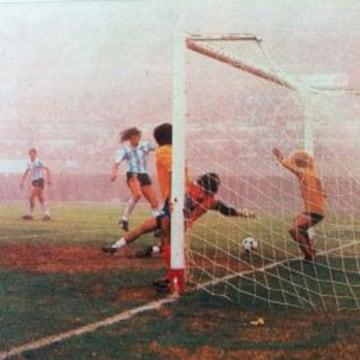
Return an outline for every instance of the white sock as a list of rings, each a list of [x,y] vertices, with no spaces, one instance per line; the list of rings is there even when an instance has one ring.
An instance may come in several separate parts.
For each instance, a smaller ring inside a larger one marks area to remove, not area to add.
[[[50,214],[47,202],[46,201],[41,204],[43,212],[44,215],[46,216],[50,216]]]
[[[308,230],[308,235],[311,241],[313,239],[315,235],[315,231],[313,227],[310,227]]]
[[[160,247],[156,245],[153,245],[152,248],[152,253],[156,254],[160,253]]]
[[[112,245],[111,247],[117,249],[122,247],[126,245],[127,245],[127,242],[126,241],[123,237],[121,238]]]
[[[161,213],[161,211],[157,208],[151,208],[151,215],[152,217],[156,217],[160,215]]]

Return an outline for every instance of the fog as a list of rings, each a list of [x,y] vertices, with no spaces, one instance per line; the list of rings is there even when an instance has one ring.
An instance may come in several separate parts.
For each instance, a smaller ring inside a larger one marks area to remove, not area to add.
[[[326,81],[341,81],[347,87],[360,89],[359,63],[360,5],[358,1],[281,1],[209,0],[89,1],[24,1],[0,1],[0,173],[8,177],[2,179],[1,198],[13,198],[18,196],[11,188],[14,178],[19,178],[24,169],[28,148],[34,146],[38,149],[40,158],[45,160],[54,173],[60,187],[68,182],[63,178],[68,174],[84,178],[94,176],[94,183],[102,183],[101,176],[110,173],[114,154],[117,148],[116,136],[120,130],[135,125],[142,129],[144,138],[151,138],[152,128],[158,123],[171,121],[171,98],[173,35],[180,31],[190,33],[254,33],[262,38],[264,46],[274,62],[287,72],[302,78],[319,79],[321,74]],[[358,120],[359,100],[358,96],[347,105],[351,109],[352,122]],[[218,87],[227,86],[214,74]],[[204,79],[199,86],[210,91]],[[212,128],[208,121],[204,127]],[[342,148],[340,139],[336,143]],[[220,106],[228,107],[223,101]],[[354,135],[354,127],[349,131]]]

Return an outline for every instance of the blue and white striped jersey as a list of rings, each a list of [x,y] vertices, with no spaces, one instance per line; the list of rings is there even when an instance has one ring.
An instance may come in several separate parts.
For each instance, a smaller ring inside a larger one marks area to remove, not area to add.
[[[127,171],[137,173],[148,173],[147,164],[147,160],[146,158],[149,152],[155,150],[154,144],[150,141],[140,141],[138,146],[134,147],[130,145],[123,145],[118,151],[115,157],[115,162],[120,164],[123,160],[127,160]]]
[[[27,168],[30,172],[30,175],[31,181],[42,179],[44,179],[45,175],[44,173],[45,171],[46,166],[44,162],[36,158],[34,161],[29,160],[27,164]]]

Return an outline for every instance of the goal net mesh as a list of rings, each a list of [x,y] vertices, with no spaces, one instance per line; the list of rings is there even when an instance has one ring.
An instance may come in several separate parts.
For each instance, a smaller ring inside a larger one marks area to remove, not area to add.
[[[256,218],[226,217],[215,211],[209,211],[196,222],[186,235],[187,280],[191,286],[241,302],[264,302],[268,304],[302,308],[311,307],[358,309],[360,300],[360,214],[359,187],[360,163],[355,155],[359,145],[359,97],[354,92],[318,90],[313,85],[289,76],[272,62],[259,41],[189,39],[186,54],[186,159],[193,178],[209,171],[220,175],[221,183],[217,198],[234,207],[255,212]],[[297,244],[291,239],[288,230],[294,216],[301,212],[303,203],[297,178],[278,163],[272,153],[274,147],[280,148],[286,158],[296,149],[307,149],[314,154],[315,164],[327,195],[326,218],[315,227],[314,241],[317,254],[314,263],[304,263]],[[257,240],[258,249],[246,252],[241,243],[247,235]],[[327,86],[337,86],[336,75],[321,76]],[[245,62],[251,71],[244,71],[238,67]],[[251,73],[253,68],[261,69],[260,74]]]

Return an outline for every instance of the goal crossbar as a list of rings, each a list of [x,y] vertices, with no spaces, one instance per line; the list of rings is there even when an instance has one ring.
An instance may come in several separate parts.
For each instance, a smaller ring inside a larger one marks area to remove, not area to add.
[[[262,39],[256,35],[246,33],[242,34],[238,33],[229,33],[227,34],[209,34],[205,35],[201,34],[191,34],[186,37],[186,47],[193,51],[227,64],[284,87],[294,90],[298,90],[301,88],[305,88],[310,91],[321,93],[328,92],[344,92],[355,95],[360,95],[360,90],[349,87],[341,87],[321,86],[303,83],[302,81],[293,79],[289,76],[286,78],[275,73],[249,63],[242,59],[233,55],[228,54],[224,51],[205,44],[218,41],[254,41],[260,46],[263,52],[265,51],[261,46]]]
[[[203,43],[207,41],[217,41],[226,40],[230,41],[243,40],[250,40],[258,42],[262,40],[254,35],[224,34],[226,35],[201,36],[197,35],[186,37],[186,45],[188,49],[232,66],[279,85],[294,90],[299,89],[295,82],[283,78],[267,70],[249,63],[233,55],[228,54],[224,51],[210,46]]]
[[[187,36],[187,39],[195,41],[230,41],[243,40],[247,40],[261,42],[262,40],[261,38],[253,34],[247,34],[230,33],[226,34],[206,34],[208,35],[200,34],[192,34]]]

